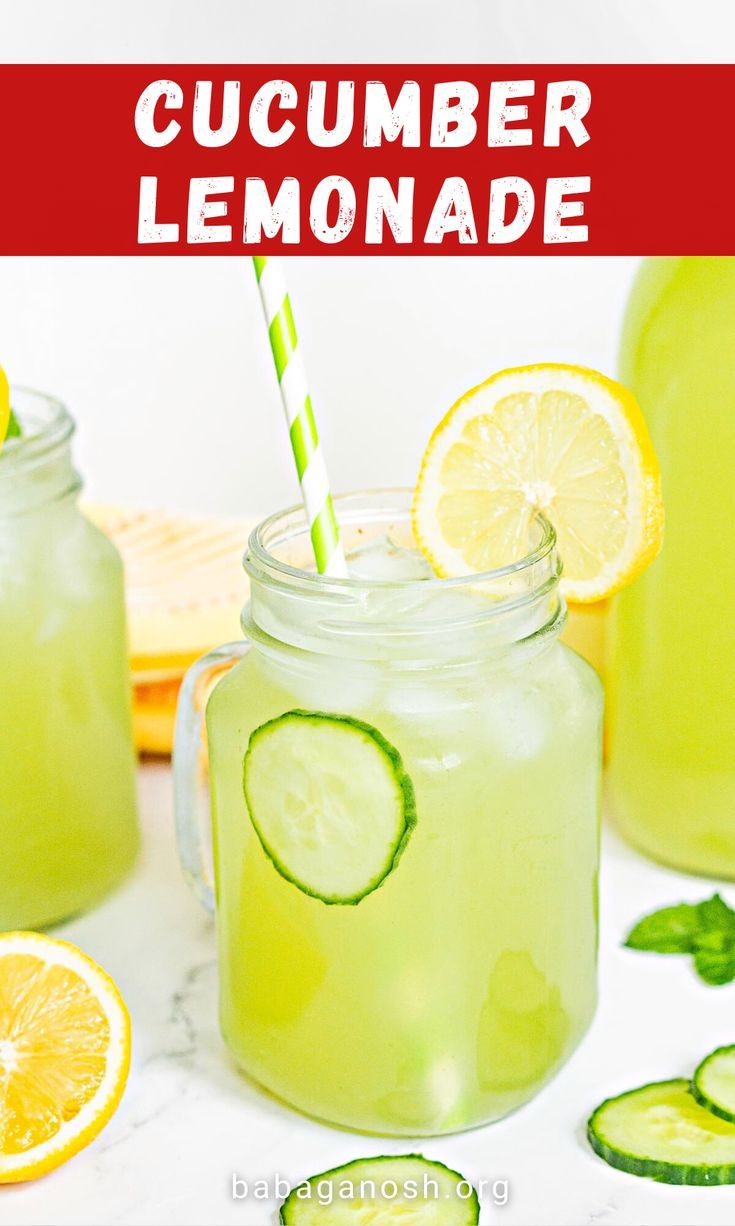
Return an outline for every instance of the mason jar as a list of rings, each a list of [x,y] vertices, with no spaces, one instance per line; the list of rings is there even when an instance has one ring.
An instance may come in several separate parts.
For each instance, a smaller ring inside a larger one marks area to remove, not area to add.
[[[0,930],[46,927],[91,907],[117,883],[133,861],[138,845],[122,566],[114,546],[80,512],[77,501],[81,485],[70,456],[74,423],[62,403],[39,393],[14,389],[10,398],[23,433],[7,441],[0,452],[0,812]]]
[[[602,692],[592,667],[557,640],[565,618],[554,530],[539,516],[524,560],[501,570],[460,579],[328,578],[314,574],[308,525],[298,508],[269,518],[252,534],[245,560],[252,595],[242,617],[246,641],[218,650],[193,667],[182,691],[176,747],[179,840],[185,872],[218,915],[221,1030],[238,1064],[267,1090],[311,1116],[354,1129],[394,1135],[436,1134],[461,1130],[499,1118],[536,1094],[570,1056],[593,1017],[596,998],[597,901]],[[345,547],[354,560],[372,547],[397,556],[412,546],[409,491],[382,491],[335,499]],[[212,674],[222,673],[206,706],[216,890],[208,880],[206,843],[197,812],[202,700]],[[394,803],[407,819],[398,844],[391,843]]]

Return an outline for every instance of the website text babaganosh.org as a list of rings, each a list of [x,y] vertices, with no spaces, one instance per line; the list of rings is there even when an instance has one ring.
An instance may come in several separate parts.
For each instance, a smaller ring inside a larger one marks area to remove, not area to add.
[[[283,1201],[293,1192],[301,1199],[310,1200],[322,1206],[328,1206],[339,1200],[347,1201],[361,1199],[365,1201],[436,1200],[454,1196],[461,1200],[468,1200],[476,1193],[481,1203],[488,1203],[498,1207],[504,1207],[509,1202],[510,1192],[508,1179],[484,1178],[471,1182],[465,1179],[459,1180],[451,1190],[442,1189],[437,1181],[426,1172],[421,1179],[391,1180],[335,1178],[326,1176],[315,1181],[295,1183],[277,1173],[265,1178],[246,1178],[233,1171],[231,1190],[232,1200]]]

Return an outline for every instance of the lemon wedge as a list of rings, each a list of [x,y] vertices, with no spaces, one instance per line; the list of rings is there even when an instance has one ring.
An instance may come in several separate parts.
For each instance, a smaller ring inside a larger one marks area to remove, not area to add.
[[[124,1002],[110,977],[86,955],[69,943],[31,932],[0,933],[0,1184],[29,1180],[51,1171],[92,1141],[112,1116],[124,1092],[130,1060],[130,1022]]]
[[[664,517],[659,467],[643,416],[633,395],[619,384],[590,369],[568,365],[546,364],[504,370],[468,392],[455,403],[433,434],[423,458],[413,504],[413,525],[416,542],[439,576],[450,577],[482,572],[515,562],[528,553],[534,517],[541,510],[555,527],[564,570],[562,586],[566,598],[582,603],[602,600],[626,585],[656,556],[662,544]]]
[[[1,365],[0,367],[0,447],[1,449],[6,437],[10,420],[10,397],[8,379]]]

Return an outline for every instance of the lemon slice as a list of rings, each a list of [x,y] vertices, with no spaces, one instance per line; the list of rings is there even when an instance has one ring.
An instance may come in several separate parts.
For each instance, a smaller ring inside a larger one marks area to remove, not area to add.
[[[413,503],[414,533],[419,546],[439,576],[456,576],[481,572],[511,563],[528,554],[534,516],[540,509],[555,526],[564,570],[563,589],[567,598],[584,603],[604,599],[630,582],[655,557],[662,543],[664,518],[658,462],[642,415],[634,396],[621,385],[592,370],[568,365],[547,364],[504,370],[464,395],[452,408],[434,432],[424,456]]]
[[[73,945],[32,932],[0,933],[0,1184],[22,1181],[47,1173],[89,1144],[107,1123],[122,1097],[130,1061],[130,1024],[126,1007],[114,983],[100,967]]]
[[[6,437],[10,420],[10,401],[9,386],[6,374],[1,365],[0,368],[0,447],[1,449]]]

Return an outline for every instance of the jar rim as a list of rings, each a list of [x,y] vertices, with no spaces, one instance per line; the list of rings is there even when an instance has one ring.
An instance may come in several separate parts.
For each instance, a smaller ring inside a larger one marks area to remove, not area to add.
[[[30,430],[6,442],[0,453],[0,460],[19,468],[33,467],[41,463],[69,441],[75,430],[75,423],[64,402],[55,396],[27,386],[13,384],[10,388],[11,407],[19,418],[21,425],[31,426]]]
[[[304,568],[311,562],[311,536],[303,506],[270,516],[252,532],[243,565],[250,578],[250,601],[243,612],[243,626],[250,637],[324,654],[412,661],[435,659],[461,659],[477,650],[539,638],[560,627],[565,614],[558,588],[561,571],[554,528],[544,516],[537,514],[530,529],[533,544],[523,558],[493,570],[448,579],[420,577],[405,579],[326,576]],[[358,551],[384,540],[397,549],[416,549],[411,526],[412,490],[390,488],[358,492],[334,498],[344,546]]]
[[[243,562],[244,569],[251,578],[273,578],[316,593],[320,591],[353,593],[360,591],[415,588],[418,583],[424,593],[453,590],[471,585],[486,584],[516,575],[535,566],[549,557],[556,548],[557,536],[553,525],[540,510],[533,515],[540,534],[539,542],[522,558],[498,568],[449,578],[438,577],[400,580],[325,575],[293,565],[277,557],[271,550],[297,535],[308,535],[308,524],[303,504],[295,504],[287,509],[273,513],[257,525],[251,532]],[[391,500],[397,514],[405,514],[405,507],[399,504],[413,493],[406,487],[377,487],[336,495],[333,500],[339,522],[341,511],[360,510],[361,501],[382,501],[384,511]]]

